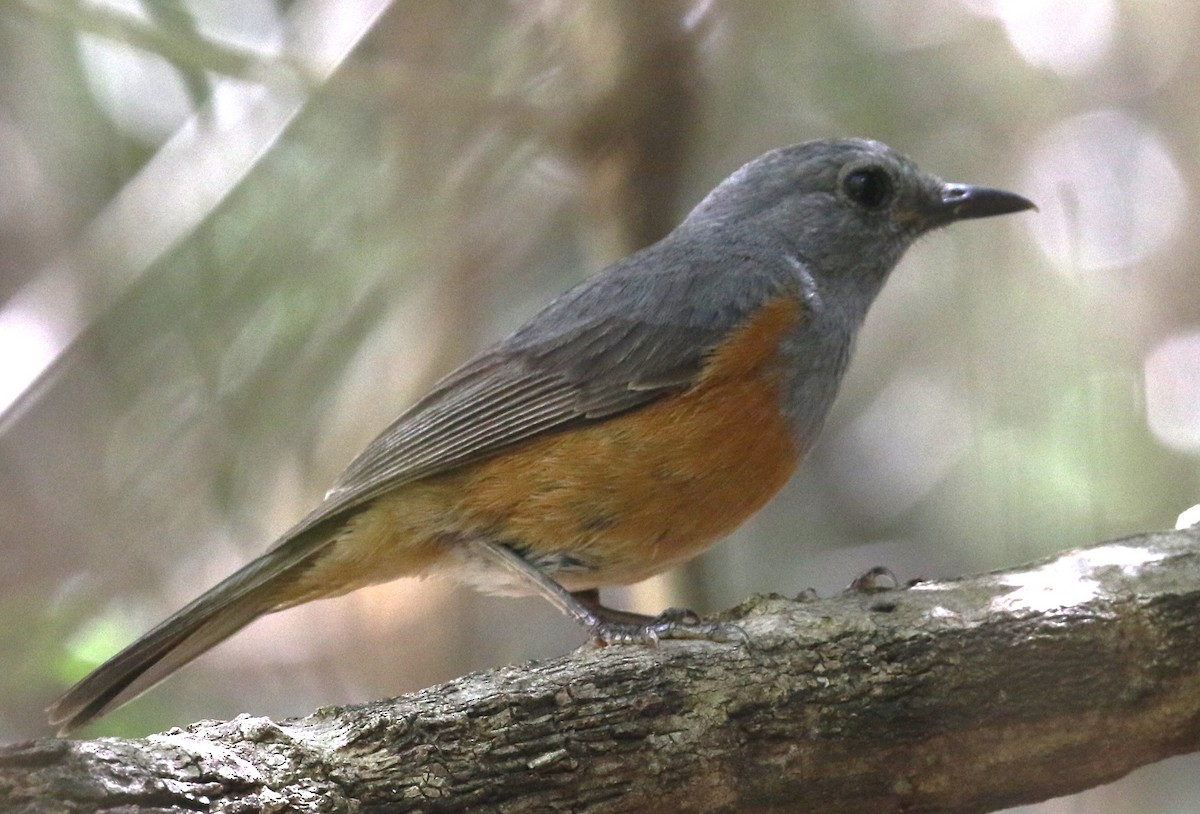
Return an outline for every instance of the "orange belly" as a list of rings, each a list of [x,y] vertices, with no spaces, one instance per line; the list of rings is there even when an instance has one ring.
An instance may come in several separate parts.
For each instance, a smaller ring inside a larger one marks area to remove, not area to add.
[[[432,573],[463,562],[464,548],[454,542],[482,538],[514,546],[531,559],[565,564],[549,574],[570,590],[636,582],[695,556],[741,524],[785,484],[802,455],[779,408],[784,371],[778,353],[779,342],[802,318],[799,304],[789,299],[771,302],[712,353],[696,383],[688,389],[616,417],[542,436],[482,461],[400,487],[357,516],[328,554],[302,579],[301,593],[330,595],[405,575]],[[469,573],[464,576],[485,589],[522,593],[520,582],[492,584]]]

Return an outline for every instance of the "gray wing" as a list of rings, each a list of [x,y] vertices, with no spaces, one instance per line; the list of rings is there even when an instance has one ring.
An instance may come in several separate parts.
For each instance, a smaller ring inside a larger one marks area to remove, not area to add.
[[[795,294],[794,286],[763,268],[761,260],[743,252],[715,260],[712,255],[694,256],[689,245],[667,239],[596,275],[558,298],[511,336],[452,373],[383,432],[351,463],[322,503],[286,535],[283,542],[336,515],[349,516],[355,508],[403,484],[469,463],[535,436],[585,422],[599,421],[686,388],[695,381],[710,351],[730,328],[748,319],[755,306],[776,295]]]
[[[443,380],[436,388],[377,437],[349,466],[327,497],[330,512],[365,502],[399,485],[474,461],[534,436],[580,422],[597,421],[688,387],[700,370],[706,350],[716,341],[710,332],[678,327],[664,333],[631,323],[615,324],[610,320],[600,320],[530,347],[514,349],[509,341],[489,350]]]

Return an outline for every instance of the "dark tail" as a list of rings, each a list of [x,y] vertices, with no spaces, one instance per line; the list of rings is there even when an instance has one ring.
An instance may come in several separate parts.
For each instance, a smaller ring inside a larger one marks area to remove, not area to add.
[[[298,532],[247,565],[168,618],[78,682],[48,709],[50,723],[59,726],[60,737],[128,702],[259,617],[285,606],[288,586],[311,565],[344,523],[344,518],[333,517]]]

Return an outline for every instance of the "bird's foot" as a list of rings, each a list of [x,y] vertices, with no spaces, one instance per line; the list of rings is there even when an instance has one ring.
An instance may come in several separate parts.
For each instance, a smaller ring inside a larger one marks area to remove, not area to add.
[[[666,639],[711,641],[721,643],[749,644],[749,637],[742,628],[732,623],[703,621],[693,610],[669,608],[657,617],[650,617],[637,621],[622,621],[602,620],[593,625],[590,630],[593,643],[597,646],[632,644],[653,646]]]

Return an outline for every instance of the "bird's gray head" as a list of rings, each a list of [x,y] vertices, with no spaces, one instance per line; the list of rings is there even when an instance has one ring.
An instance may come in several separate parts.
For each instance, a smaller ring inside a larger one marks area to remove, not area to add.
[[[1005,214],[1035,207],[1033,203],[1018,195],[997,189],[946,182],[920,169],[912,160],[879,142],[862,139],[838,139],[807,142],[771,151],[744,165],[712,191],[689,215],[684,225],[719,230],[723,224],[737,224],[779,244],[825,278],[844,274],[872,278],[879,285],[907,248],[921,234],[959,220]]]
[[[1026,198],[1000,190],[946,182],[921,170],[913,161],[878,142],[858,138],[808,142],[772,151],[746,164],[717,187],[693,210],[679,230],[682,235],[702,233],[707,244],[722,246],[727,255],[758,257],[757,272],[743,280],[745,289],[755,280],[784,278],[797,285],[809,308],[805,318],[784,342],[783,351],[788,359],[784,410],[801,445],[814,438],[835,395],[852,350],[854,339],[874,298],[906,249],[922,234],[955,221],[1015,212],[1034,207]]]

